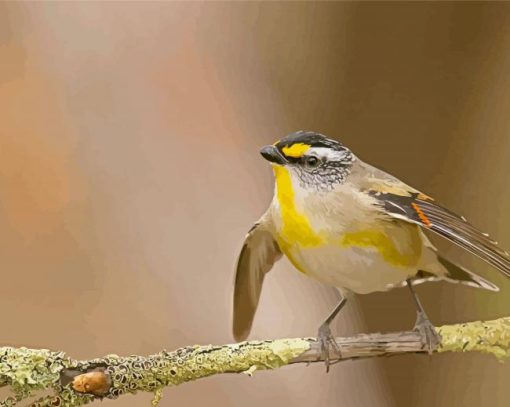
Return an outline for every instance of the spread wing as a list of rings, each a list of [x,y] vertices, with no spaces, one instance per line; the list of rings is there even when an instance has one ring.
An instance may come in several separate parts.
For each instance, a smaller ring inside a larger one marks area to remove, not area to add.
[[[233,333],[236,340],[239,341],[244,340],[248,335],[250,331],[255,313],[258,304],[263,282],[265,275],[269,272],[273,265],[282,255],[277,243],[273,238],[271,232],[267,230],[266,220],[263,219],[254,225],[248,233],[238,259],[235,281],[233,308]]]
[[[392,217],[420,225],[425,229],[433,231],[477,256],[510,277],[510,255],[499,247],[497,242],[489,238],[487,234],[483,233],[472,225],[463,217],[435,203],[432,198],[413,190],[388,192],[388,189],[372,190],[366,191],[377,200],[380,205],[384,208],[386,213]]]

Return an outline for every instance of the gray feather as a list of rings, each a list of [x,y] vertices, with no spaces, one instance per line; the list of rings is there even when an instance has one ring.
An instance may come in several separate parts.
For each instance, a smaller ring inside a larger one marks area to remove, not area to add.
[[[263,217],[248,233],[242,248],[237,264],[234,290],[233,313],[233,334],[236,340],[239,341],[246,339],[250,331],[258,304],[265,275],[270,271],[273,265],[282,255],[277,243],[274,239],[272,234],[268,229],[268,219]]]

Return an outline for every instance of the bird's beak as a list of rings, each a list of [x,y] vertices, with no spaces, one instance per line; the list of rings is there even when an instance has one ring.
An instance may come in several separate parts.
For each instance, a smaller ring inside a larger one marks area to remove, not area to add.
[[[287,163],[289,163],[288,162],[278,149],[278,148],[272,145],[267,145],[269,146],[265,146],[260,150],[260,154],[267,160],[271,162],[279,165],[283,165]]]

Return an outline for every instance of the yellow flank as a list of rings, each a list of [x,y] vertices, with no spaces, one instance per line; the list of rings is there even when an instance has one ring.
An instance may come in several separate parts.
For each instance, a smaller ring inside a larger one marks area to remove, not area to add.
[[[302,143],[295,143],[294,145],[288,146],[282,148],[282,152],[283,152],[285,156],[289,157],[298,158],[302,157],[309,149],[310,145]]]
[[[343,247],[374,247],[386,261],[391,264],[396,266],[407,267],[416,265],[421,256],[422,244],[417,233],[412,233],[408,236],[413,239],[409,241],[409,248],[404,252],[399,251],[388,234],[381,230],[361,230],[363,231],[352,232],[344,234],[340,242]]]
[[[295,203],[295,197],[290,174],[286,168],[276,165],[273,166],[277,188],[277,196],[280,206],[282,221],[282,228],[280,232],[281,243],[288,248],[290,245],[296,245],[299,247],[314,247],[323,243],[323,238],[316,233],[312,228],[307,218],[297,210]]]

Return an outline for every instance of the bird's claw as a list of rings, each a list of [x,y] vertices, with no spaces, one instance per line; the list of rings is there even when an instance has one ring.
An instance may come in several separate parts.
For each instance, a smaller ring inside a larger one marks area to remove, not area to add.
[[[417,311],[417,319],[415,325],[414,330],[419,332],[421,337],[422,342],[425,347],[430,355],[438,348],[441,341],[441,337],[427,317],[423,312]]]
[[[341,358],[341,351],[339,346],[332,335],[331,330],[328,324],[324,324],[320,326],[318,333],[318,339],[320,346],[320,354],[317,360],[325,359],[324,360],[326,367],[326,372],[330,372],[329,371],[331,365],[330,352],[332,347],[334,351]]]

